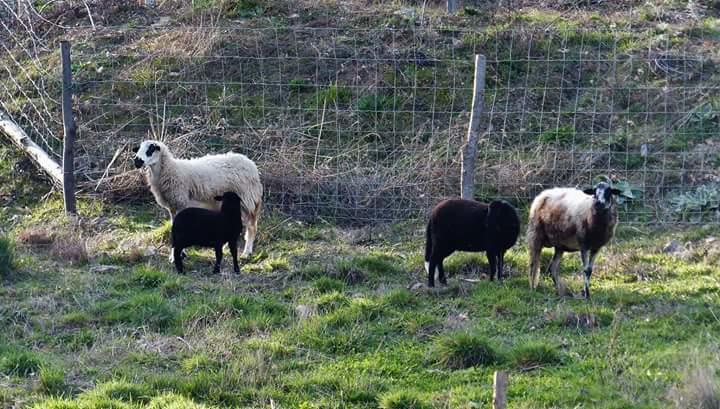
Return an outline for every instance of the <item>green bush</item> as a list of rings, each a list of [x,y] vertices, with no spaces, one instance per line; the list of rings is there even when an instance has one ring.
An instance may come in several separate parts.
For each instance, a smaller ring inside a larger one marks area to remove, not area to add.
[[[523,368],[546,365],[553,365],[561,362],[561,357],[556,348],[542,342],[537,341],[533,341],[517,347],[511,352],[511,361],[517,366]]]
[[[15,259],[14,250],[14,244],[12,240],[8,237],[4,236],[0,236],[0,276],[5,276],[9,274],[14,268]]]
[[[487,340],[476,335],[462,332],[440,339],[437,344],[438,362],[441,365],[450,369],[462,369],[476,366],[493,364],[499,361],[499,356],[493,347]]]
[[[385,409],[430,409],[430,404],[421,399],[418,393],[413,391],[404,390],[388,393],[380,398],[380,408]]]

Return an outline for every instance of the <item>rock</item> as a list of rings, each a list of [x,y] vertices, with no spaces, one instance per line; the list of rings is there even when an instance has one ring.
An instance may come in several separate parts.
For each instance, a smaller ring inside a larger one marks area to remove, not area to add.
[[[155,248],[151,247],[148,247],[144,249],[143,253],[144,257],[150,257],[155,255],[156,253],[156,252]]]
[[[317,311],[317,310],[316,306],[312,305],[305,305],[301,304],[295,307],[295,309],[296,314],[301,320],[305,320],[315,315]]]
[[[418,290],[423,289],[425,286],[425,284],[421,282],[417,282],[409,286],[408,289],[415,291]]]
[[[417,17],[417,13],[415,9],[411,7],[403,7],[398,10],[394,12],[394,14],[402,17],[409,20]]]
[[[665,245],[662,251],[665,253],[669,254],[670,253],[674,253],[680,250],[681,247],[681,243],[677,240],[674,239]]]
[[[90,272],[95,273],[104,273],[112,271],[120,270],[120,266],[114,265],[96,265],[89,268]]]

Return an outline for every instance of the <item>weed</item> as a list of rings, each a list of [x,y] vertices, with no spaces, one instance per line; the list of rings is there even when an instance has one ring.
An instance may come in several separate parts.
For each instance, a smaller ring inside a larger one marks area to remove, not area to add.
[[[325,293],[317,299],[317,306],[320,312],[327,313],[335,310],[341,307],[349,306],[350,302],[349,298],[337,291],[333,291]]]
[[[173,325],[176,320],[175,312],[161,295],[155,293],[143,292],[133,296],[129,299],[124,301],[117,301],[113,300],[100,303],[95,307],[98,311],[108,323],[114,323],[121,322],[139,326],[143,326],[147,325],[157,329],[165,329]]]
[[[687,369],[680,384],[672,389],[670,395],[671,399],[674,403],[676,408],[681,409],[716,409],[720,408],[720,383],[716,375],[716,370],[711,367],[696,366],[698,367]]]
[[[322,277],[317,279],[313,284],[316,289],[321,293],[326,293],[335,291],[341,293],[344,289],[344,283],[336,279],[331,278],[327,277]]]
[[[42,365],[40,368],[39,377],[39,390],[45,394],[55,396],[61,396],[67,392],[67,386],[65,382],[65,375],[62,369],[46,365]]]
[[[399,391],[396,391],[383,395],[378,402],[380,403],[379,407],[383,409],[427,409],[432,408],[430,404],[421,398],[419,393],[409,390],[403,390]]]
[[[10,238],[6,236],[0,236],[0,277],[6,276],[14,269],[15,259],[15,253],[14,244]]]
[[[465,332],[461,332],[442,338],[436,343],[437,355],[437,362],[441,365],[450,369],[462,369],[477,366],[488,365],[493,364],[499,361],[499,356],[494,347],[484,338]]]
[[[554,365],[561,362],[561,357],[557,349],[545,343],[538,341],[533,341],[522,345],[518,346],[511,351],[510,356],[512,362],[517,366],[521,368],[526,368],[549,365]]]
[[[42,361],[38,355],[32,352],[14,348],[8,348],[4,350],[0,350],[0,373],[7,375],[14,376],[26,377],[36,373],[42,365]]]
[[[130,383],[122,380],[115,380],[99,385],[91,391],[86,393],[81,396],[82,400],[89,402],[99,402],[106,399],[119,401],[132,404],[140,403],[145,404],[149,402],[152,395],[150,390],[146,385]]]
[[[57,235],[51,246],[50,255],[56,259],[73,264],[81,265],[86,263],[89,257],[86,240],[82,238],[79,232],[71,231],[64,231]]]
[[[136,284],[141,287],[148,289],[156,288],[162,286],[167,281],[168,277],[167,273],[145,266],[143,266],[138,268],[133,272],[131,280]]]

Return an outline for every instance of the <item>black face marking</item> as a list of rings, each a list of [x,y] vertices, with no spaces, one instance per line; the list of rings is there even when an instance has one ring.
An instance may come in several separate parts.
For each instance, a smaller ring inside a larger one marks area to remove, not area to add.
[[[152,156],[152,155],[156,150],[160,150],[158,146],[155,144],[150,144],[147,149],[146,151],[146,155],[148,158]]]

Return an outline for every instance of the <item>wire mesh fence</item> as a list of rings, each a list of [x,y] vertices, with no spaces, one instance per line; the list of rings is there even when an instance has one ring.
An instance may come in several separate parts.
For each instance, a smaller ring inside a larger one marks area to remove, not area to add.
[[[622,204],[622,220],[639,223],[717,221],[720,151],[717,85],[717,58],[708,45],[717,41],[700,31],[651,36],[627,31],[533,30],[471,31],[437,27],[373,28],[105,26],[94,29],[64,29],[64,36],[72,41],[75,100],[79,129],[76,165],[85,193],[101,192],[111,199],[133,198],[147,189],[131,168],[130,148],[146,137],[166,140],[180,157],[231,150],[244,153],[257,162],[266,187],[265,205],[301,218],[348,223],[384,222],[422,215],[440,198],[459,195],[460,152],[464,142],[472,94],[473,55],[484,54],[488,60],[475,187],[478,199],[504,198],[522,207],[545,187],[587,185],[601,175],[629,185],[637,198]],[[22,34],[23,26],[1,25],[5,55],[0,62],[8,76],[0,82],[0,105],[29,133],[54,154],[61,152],[58,49],[56,41]]]

